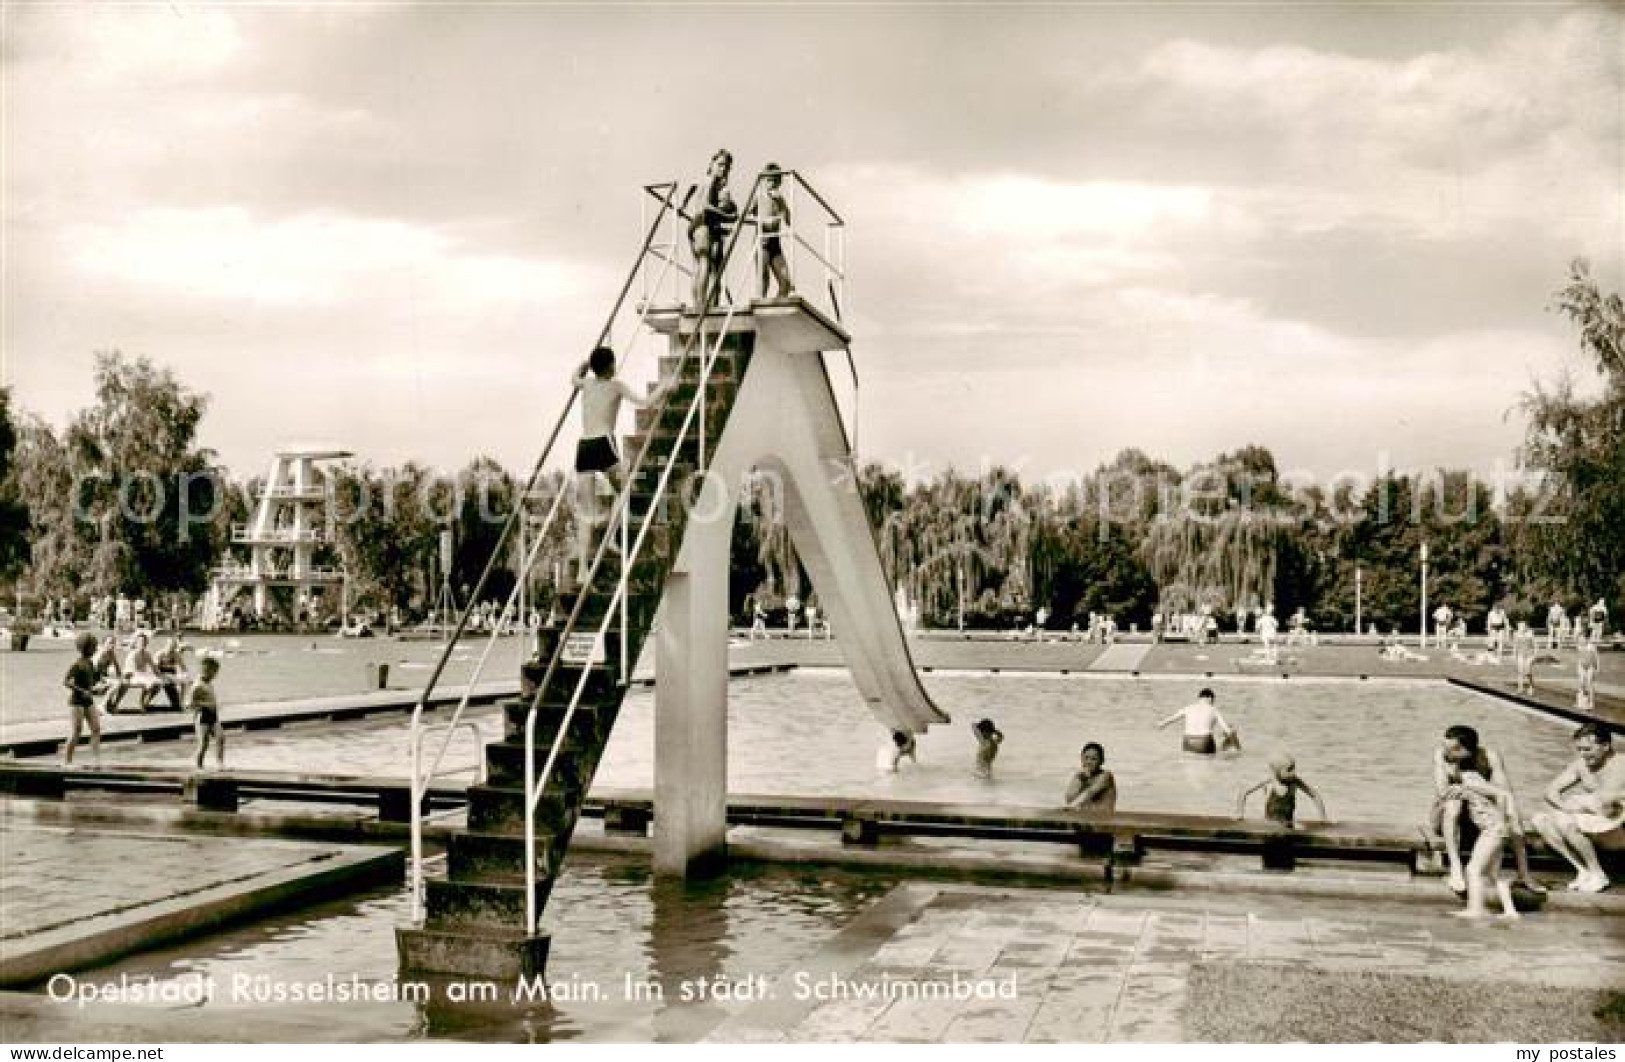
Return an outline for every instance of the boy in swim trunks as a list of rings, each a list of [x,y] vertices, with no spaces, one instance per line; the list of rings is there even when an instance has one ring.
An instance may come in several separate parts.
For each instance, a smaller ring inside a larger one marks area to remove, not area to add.
[[[1549,784],[1544,797],[1552,809],[1536,817],[1534,824],[1549,845],[1576,869],[1576,877],[1568,886],[1570,890],[1596,893],[1607,889],[1610,883],[1598,860],[1597,848],[1625,848],[1625,758],[1615,754],[1610,734],[1597,723],[1587,723],[1574,732],[1577,758]]]
[[[1245,802],[1251,794],[1261,789],[1265,790],[1265,816],[1272,822],[1291,829],[1295,825],[1296,794],[1301,791],[1315,803],[1321,822],[1329,821],[1323,801],[1315,790],[1295,773],[1295,760],[1290,756],[1278,756],[1270,761],[1271,776],[1238,793],[1235,817],[1239,820],[1245,817]]]
[[[217,770],[224,767],[224,733],[220,718],[218,702],[212,683],[220,668],[220,660],[214,656],[205,656],[200,663],[200,677],[190,688],[187,698],[187,709],[194,713],[194,728],[198,743],[195,762],[198,769],[202,769],[206,752],[212,739],[215,744]]]
[[[623,381],[616,378],[615,354],[610,347],[601,346],[594,349],[572,378],[573,385],[581,394],[583,424],[575,462],[577,480],[577,582],[585,578],[597,532],[608,522],[608,513],[600,515],[598,504],[598,476],[603,475],[618,494],[621,488],[620,459],[614,439],[621,403],[627,402],[637,409],[660,403],[671,389],[671,381],[663,381],[648,398],[641,397]]]
[[[1239,736],[1216,709],[1214,692],[1207,687],[1200,691],[1197,701],[1165,718],[1156,725],[1158,730],[1182,720],[1184,724],[1183,751],[1203,755],[1212,755],[1221,749],[1215,734],[1222,732],[1224,748],[1240,749]]]
[[[760,294],[766,299],[771,278],[777,287],[776,298],[783,299],[793,295],[794,291],[790,276],[789,265],[782,246],[782,236],[788,232],[791,222],[790,210],[781,190],[783,171],[774,163],[769,163],[763,170],[763,208],[760,212]]]
[[[703,309],[720,272],[725,240],[738,215],[738,210],[726,188],[733,160],[731,153],[724,148],[713,154],[701,191],[701,204],[690,222],[689,237],[695,264],[693,283],[693,311],[698,314]]]

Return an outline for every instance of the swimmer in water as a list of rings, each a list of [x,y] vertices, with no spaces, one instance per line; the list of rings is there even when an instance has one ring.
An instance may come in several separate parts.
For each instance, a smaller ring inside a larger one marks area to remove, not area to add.
[[[1315,803],[1321,822],[1329,821],[1323,801],[1314,788],[1296,774],[1294,759],[1288,754],[1271,759],[1269,777],[1238,793],[1235,818],[1239,820],[1245,818],[1245,804],[1248,797],[1261,789],[1265,791],[1265,817],[1272,822],[1290,828],[1295,825],[1297,792],[1301,792]]]
[[[1240,750],[1239,736],[1234,728],[1228,724],[1216,708],[1214,692],[1209,688],[1203,688],[1196,701],[1160,721],[1156,728],[1161,729],[1179,721],[1184,722],[1183,750],[1188,753],[1210,756],[1221,750],[1221,741],[1215,736],[1222,734],[1222,748]]]

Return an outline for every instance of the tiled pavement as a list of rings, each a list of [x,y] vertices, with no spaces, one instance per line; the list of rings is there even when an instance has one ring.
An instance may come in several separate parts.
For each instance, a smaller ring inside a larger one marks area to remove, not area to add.
[[[775,1000],[738,1013],[711,1032],[712,1041],[1170,1042],[1186,1039],[1184,1015],[1190,971],[1197,962],[1252,960],[1305,964],[1319,969],[1384,971],[1483,981],[1528,982],[1582,988],[1625,987],[1625,931],[1596,932],[1619,916],[1571,909],[1529,916],[1514,924],[1468,925],[1447,916],[1448,905],[1372,904],[1279,897],[1119,895],[1095,896],[1046,891],[906,885],[858,920],[801,967],[818,983],[826,976],[845,986],[904,984],[905,990],[869,998],[811,999],[787,977],[774,987]],[[1015,999],[912,999],[907,988],[923,983],[951,984],[953,977],[995,983],[1015,977]]]

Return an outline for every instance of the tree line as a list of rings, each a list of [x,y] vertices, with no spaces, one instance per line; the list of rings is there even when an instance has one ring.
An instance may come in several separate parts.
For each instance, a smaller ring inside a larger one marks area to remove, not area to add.
[[[1044,610],[1052,626],[1066,627],[1098,612],[1144,628],[1154,612],[1213,612],[1224,622],[1269,604],[1280,616],[1300,609],[1322,630],[1348,630],[1354,622],[1357,579],[1364,622],[1413,629],[1421,610],[1420,553],[1429,548],[1429,598],[1472,618],[1497,604],[1536,620],[1554,600],[1572,610],[1599,597],[1625,598],[1625,310],[1618,295],[1601,293],[1586,263],[1577,259],[1551,307],[1570,321],[1603,386],[1588,391],[1568,376],[1537,385],[1523,398],[1526,438],[1516,457],[1530,476],[1513,487],[1486,483],[1465,471],[1391,472],[1327,486],[1286,482],[1271,451],[1252,444],[1182,470],[1133,448],[1068,485],[1025,483],[1009,468],[943,472],[917,483],[878,463],[860,469],[857,480],[887,574],[934,626],[1006,626]],[[10,599],[78,600],[121,593],[155,600],[202,593],[230,549],[230,525],[248,521],[261,482],[235,479],[198,439],[208,400],[145,358],[108,352],[96,357],[94,401],[59,430],[20,410],[0,388],[0,586]],[[392,467],[346,462],[330,478],[328,558],[350,572],[352,607],[423,612],[444,580],[465,605],[510,513],[522,504],[534,529],[557,500],[559,513],[541,546],[532,589],[542,601],[573,541],[572,498],[562,474],[544,477],[532,495],[492,458],[479,457],[451,475],[414,462]],[[739,612],[752,597],[768,606],[811,592],[782,519],[774,483],[758,478],[745,488],[733,536],[731,604]],[[519,539],[494,566],[485,597],[501,601],[519,578]],[[440,572],[439,540],[452,533],[451,569]]]

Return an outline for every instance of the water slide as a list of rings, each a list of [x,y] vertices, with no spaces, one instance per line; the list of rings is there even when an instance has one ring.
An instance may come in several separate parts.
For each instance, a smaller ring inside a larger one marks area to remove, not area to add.
[[[919,680],[859,491],[849,441],[821,354],[796,337],[777,335],[772,321],[757,313],[758,343],[712,468],[737,483],[753,468],[780,477],[785,521],[797,554],[811,577],[823,616],[828,617],[860,694],[879,723],[889,730],[920,733],[933,724],[951,721],[932,701]]]

